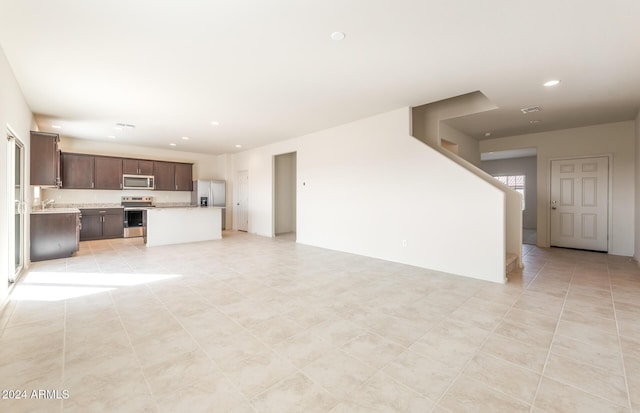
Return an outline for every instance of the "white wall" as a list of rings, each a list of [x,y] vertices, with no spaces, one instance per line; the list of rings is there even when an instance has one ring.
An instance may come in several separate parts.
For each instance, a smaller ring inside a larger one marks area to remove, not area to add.
[[[635,118],[635,224],[634,228],[635,232],[635,242],[634,257],[636,261],[640,261],[640,165],[640,110]]]
[[[297,239],[300,243],[369,256],[497,282],[504,282],[505,260],[505,194],[409,135],[411,108],[398,110],[319,132],[240,153],[234,156],[233,171],[249,170],[249,232],[267,236],[273,235],[273,155],[297,151]]]
[[[30,137],[29,132],[34,125],[32,114],[24,98],[11,69],[2,50],[0,49],[0,169],[0,229],[0,265],[0,304],[5,301],[8,291],[8,274],[13,267],[13,261],[8,261],[8,253],[9,249],[7,231],[9,224],[9,219],[14,220],[13,209],[8,207],[13,203],[7,196],[10,188],[7,184],[7,126],[11,127],[17,136],[25,144],[25,164],[26,182],[29,182],[29,159]],[[27,218],[26,245],[29,241],[29,227]]]
[[[481,168],[492,176],[509,175],[525,175],[525,202],[526,208],[523,212],[523,228],[530,229],[536,229],[537,219],[537,160],[534,155],[533,157],[529,157],[505,159],[486,161],[481,161]]]
[[[61,136],[60,149],[64,152],[80,153],[98,155],[103,155],[193,163],[193,179],[225,179],[224,172],[220,167],[219,162],[220,156],[212,155],[129,145],[113,142],[100,142],[81,139],[75,139]],[[190,203],[190,192],[166,191],[149,191],[87,190],[61,189],[43,189],[42,199],[53,199],[59,204],[98,203],[120,203],[120,197],[124,195],[143,195],[153,196],[156,203]]]
[[[611,174],[614,186],[610,190],[612,194],[612,226],[609,233],[611,245],[609,253],[619,255],[632,256],[634,251],[635,188],[634,165],[635,160],[634,121],[613,123],[502,138],[480,141],[480,152],[486,152],[537,147],[537,181],[538,189],[537,212],[538,246],[549,247],[549,182],[550,160],[559,158],[580,156],[613,155]]]

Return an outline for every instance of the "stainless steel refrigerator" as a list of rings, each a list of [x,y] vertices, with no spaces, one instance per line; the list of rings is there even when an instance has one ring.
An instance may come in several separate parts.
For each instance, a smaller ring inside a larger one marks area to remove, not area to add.
[[[193,180],[193,187],[191,199],[191,204],[194,206],[213,206],[222,208],[222,217],[221,228],[225,230],[226,206],[226,183],[222,180]]]

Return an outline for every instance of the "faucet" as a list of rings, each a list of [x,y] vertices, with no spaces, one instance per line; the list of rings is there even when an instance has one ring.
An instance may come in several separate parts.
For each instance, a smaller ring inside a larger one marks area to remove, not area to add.
[[[43,201],[41,202],[42,208],[43,210],[47,208],[47,207],[55,202],[55,200],[53,199],[48,199],[50,200]]]

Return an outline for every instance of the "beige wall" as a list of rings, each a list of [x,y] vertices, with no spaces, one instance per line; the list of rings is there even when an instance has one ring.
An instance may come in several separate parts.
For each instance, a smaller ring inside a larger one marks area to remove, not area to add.
[[[275,156],[274,175],[274,196],[275,234],[279,234],[295,232],[296,230],[296,153],[290,153]]]
[[[485,152],[536,147],[538,156],[537,166],[538,190],[537,212],[538,246],[549,246],[549,173],[551,160],[566,157],[612,155],[611,175],[612,185],[610,189],[612,203],[610,212],[611,224],[609,232],[610,244],[609,253],[620,255],[630,256],[634,254],[635,186],[635,126],[633,121],[628,121],[524,135],[480,141],[480,151]]]
[[[482,166],[481,165],[479,145],[479,141],[442,122],[441,121],[439,129],[439,135],[440,141],[445,140],[454,143],[458,145],[458,156],[478,167]]]
[[[458,155],[476,166],[480,166],[480,154],[477,141],[440,121],[471,114],[491,110],[497,108],[481,92],[477,91],[463,95],[419,106],[412,108],[412,136],[431,146],[439,146],[442,138],[458,145]]]

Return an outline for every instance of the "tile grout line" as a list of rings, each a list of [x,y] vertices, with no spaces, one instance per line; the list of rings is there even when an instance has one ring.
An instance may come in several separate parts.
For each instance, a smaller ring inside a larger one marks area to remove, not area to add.
[[[620,352],[620,358],[622,363],[623,375],[625,383],[625,387],[627,392],[627,396],[628,406],[631,412],[633,412],[633,406],[631,398],[631,394],[629,384],[629,382],[626,370],[625,359],[622,347],[620,328],[617,315],[616,308],[611,280],[611,273],[607,262],[607,273],[609,284],[610,291],[611,295],[611,300],[614,314],[614,318],[616,325],[617,338],[618,344],[618,348]]]
[[[63,343],[62,350],[62,369],[61,376],[62,382],[61,384],[64,388],[66,377],[65,378],[66,367],[66,355],[67,333],[67,306],[68,300],[64,301],[63,325]],[[63,412],[64,410],[64,404],[65,400],[63,399],[60,404],[60,411]]]
[[[542,382],[545,377],[545,373],[555,340],[557,333],[562,317],[574,276],[575,276],[576,267],[576,263],[574,258],[572,267],[572,271],[567,290],[564,296],[563,303],[559,314],[557,320],[552,339],[549,345],[545,359],[536,390],[534,394],[533,400],[531,405],[530,412],[533,413],[536,402],[540,389]]]
[[[173,313],[162,299],[150,288],[148,288],[150,292],[161,304],[180,326],[185,333],[195,342],[199,350],[202,351],[206,358],[217,367],[219,371],[231,385],[247,402],[254,412],[257,412],[250,400],[241,390],[234,381],[229,378],[227,374],[216,361],[212,359],[206,351],[202,347],[200,343],[182,324],[177,316]],[[223,315],[239,325],[237,322],[227,315],[223,313],[214,305],[214,308]],[[194,291],[192,287],[187,284],[184,287]],[[155,400],[155,393],[150,390]],[[240,326],[246,330],[241,324]],[[134,353],[136,352],[134,347]],[[142,369],[144,376],[144,370]]]
[[[312,332],[309,332],[316,338],[328,344],[347,357],[373,368],[373,373],[365,379],[355,388],[358,389],[363,386],[374,376],[386,366],[389,362],[377,369],[373,366],[359,359],[343,349],[344,346],[339,347],[327,341],[323,338]],[[304,372],[303,368],[299,367],[295,364],[291,363],[297,371],[317,386],[322,389],[337,400],[337,403],[328,410],[329,413],[336,408],[344,399],[336,395],[321,384],[317,382],[311,377]],[[213,304],[215,309],[238,325],[254,338],[267,347],[271,351],[283,358],[289,359],[274,349],[273,346],[266,343],[259,337],[254,334],[248,329],[234,319],[217,308],[217,305]],[[251,398],[249,401],[253,408],[253,405],[250,401],[267,392],[272,388],[287,379],[290,375],[287,375]],[[380,335],[363,327],[364,334],[367,333],[377,336],[399,345],[407,351],[408,347]],[[316,326],[330,320],[325,320],[325,321],[318,323],[313,326],[309,326],[295,334],[309,331]],[[392,378],[396,382],[411,391],[424,397],[425,396],[408,387]],[[351,320],[341,317],[336,315],[337,319],[353,323]],[[243,293],[236,290],[239,294],[251,299],[250,297]],[[281,292],[281,291],[275,288],[265,285],[265,287]],[[201,295],[190,286],[187,287],[191,289],[197,294]],[[356,339],[360,335],[348,341],[350,342]],[[308,365],[314,362],[312,361],[306,365]],[[432,401],[428,397],[427,400]],[[281,342],[286,341],[286,339],[281,341]]]
[[[482,341],[476,348],[475,352],[469,358],[460,369],[458,373],[455,377],[438,398],[435,403],[434,409],[439,406],[445,396],[451,389],[454,385],[460,378],[463,374],[469,364],[475,357],[477,355],[488,339],[495,331],[498,327],[505,319],[507,315],[512,310],[523,294],[521,292],[516,300],[512,303],[502,317],[487,334]],[[498,391],[492,387],[489,387],[493,390]]]
[[[146,376],[139,357],[133,345],[133,343],[124,323],[117,304],[113,296],[112,291],[108,291],[111,301],[118,316],[118,319],[127,337],[130,346],[134,356],[137,362],[139,370],[144,378],[147,389],[153,400],[156,409],[156,413],[160,411],[156,398],[151,388],[149,381]],[[147,289],[149,288],[145,286]]]

